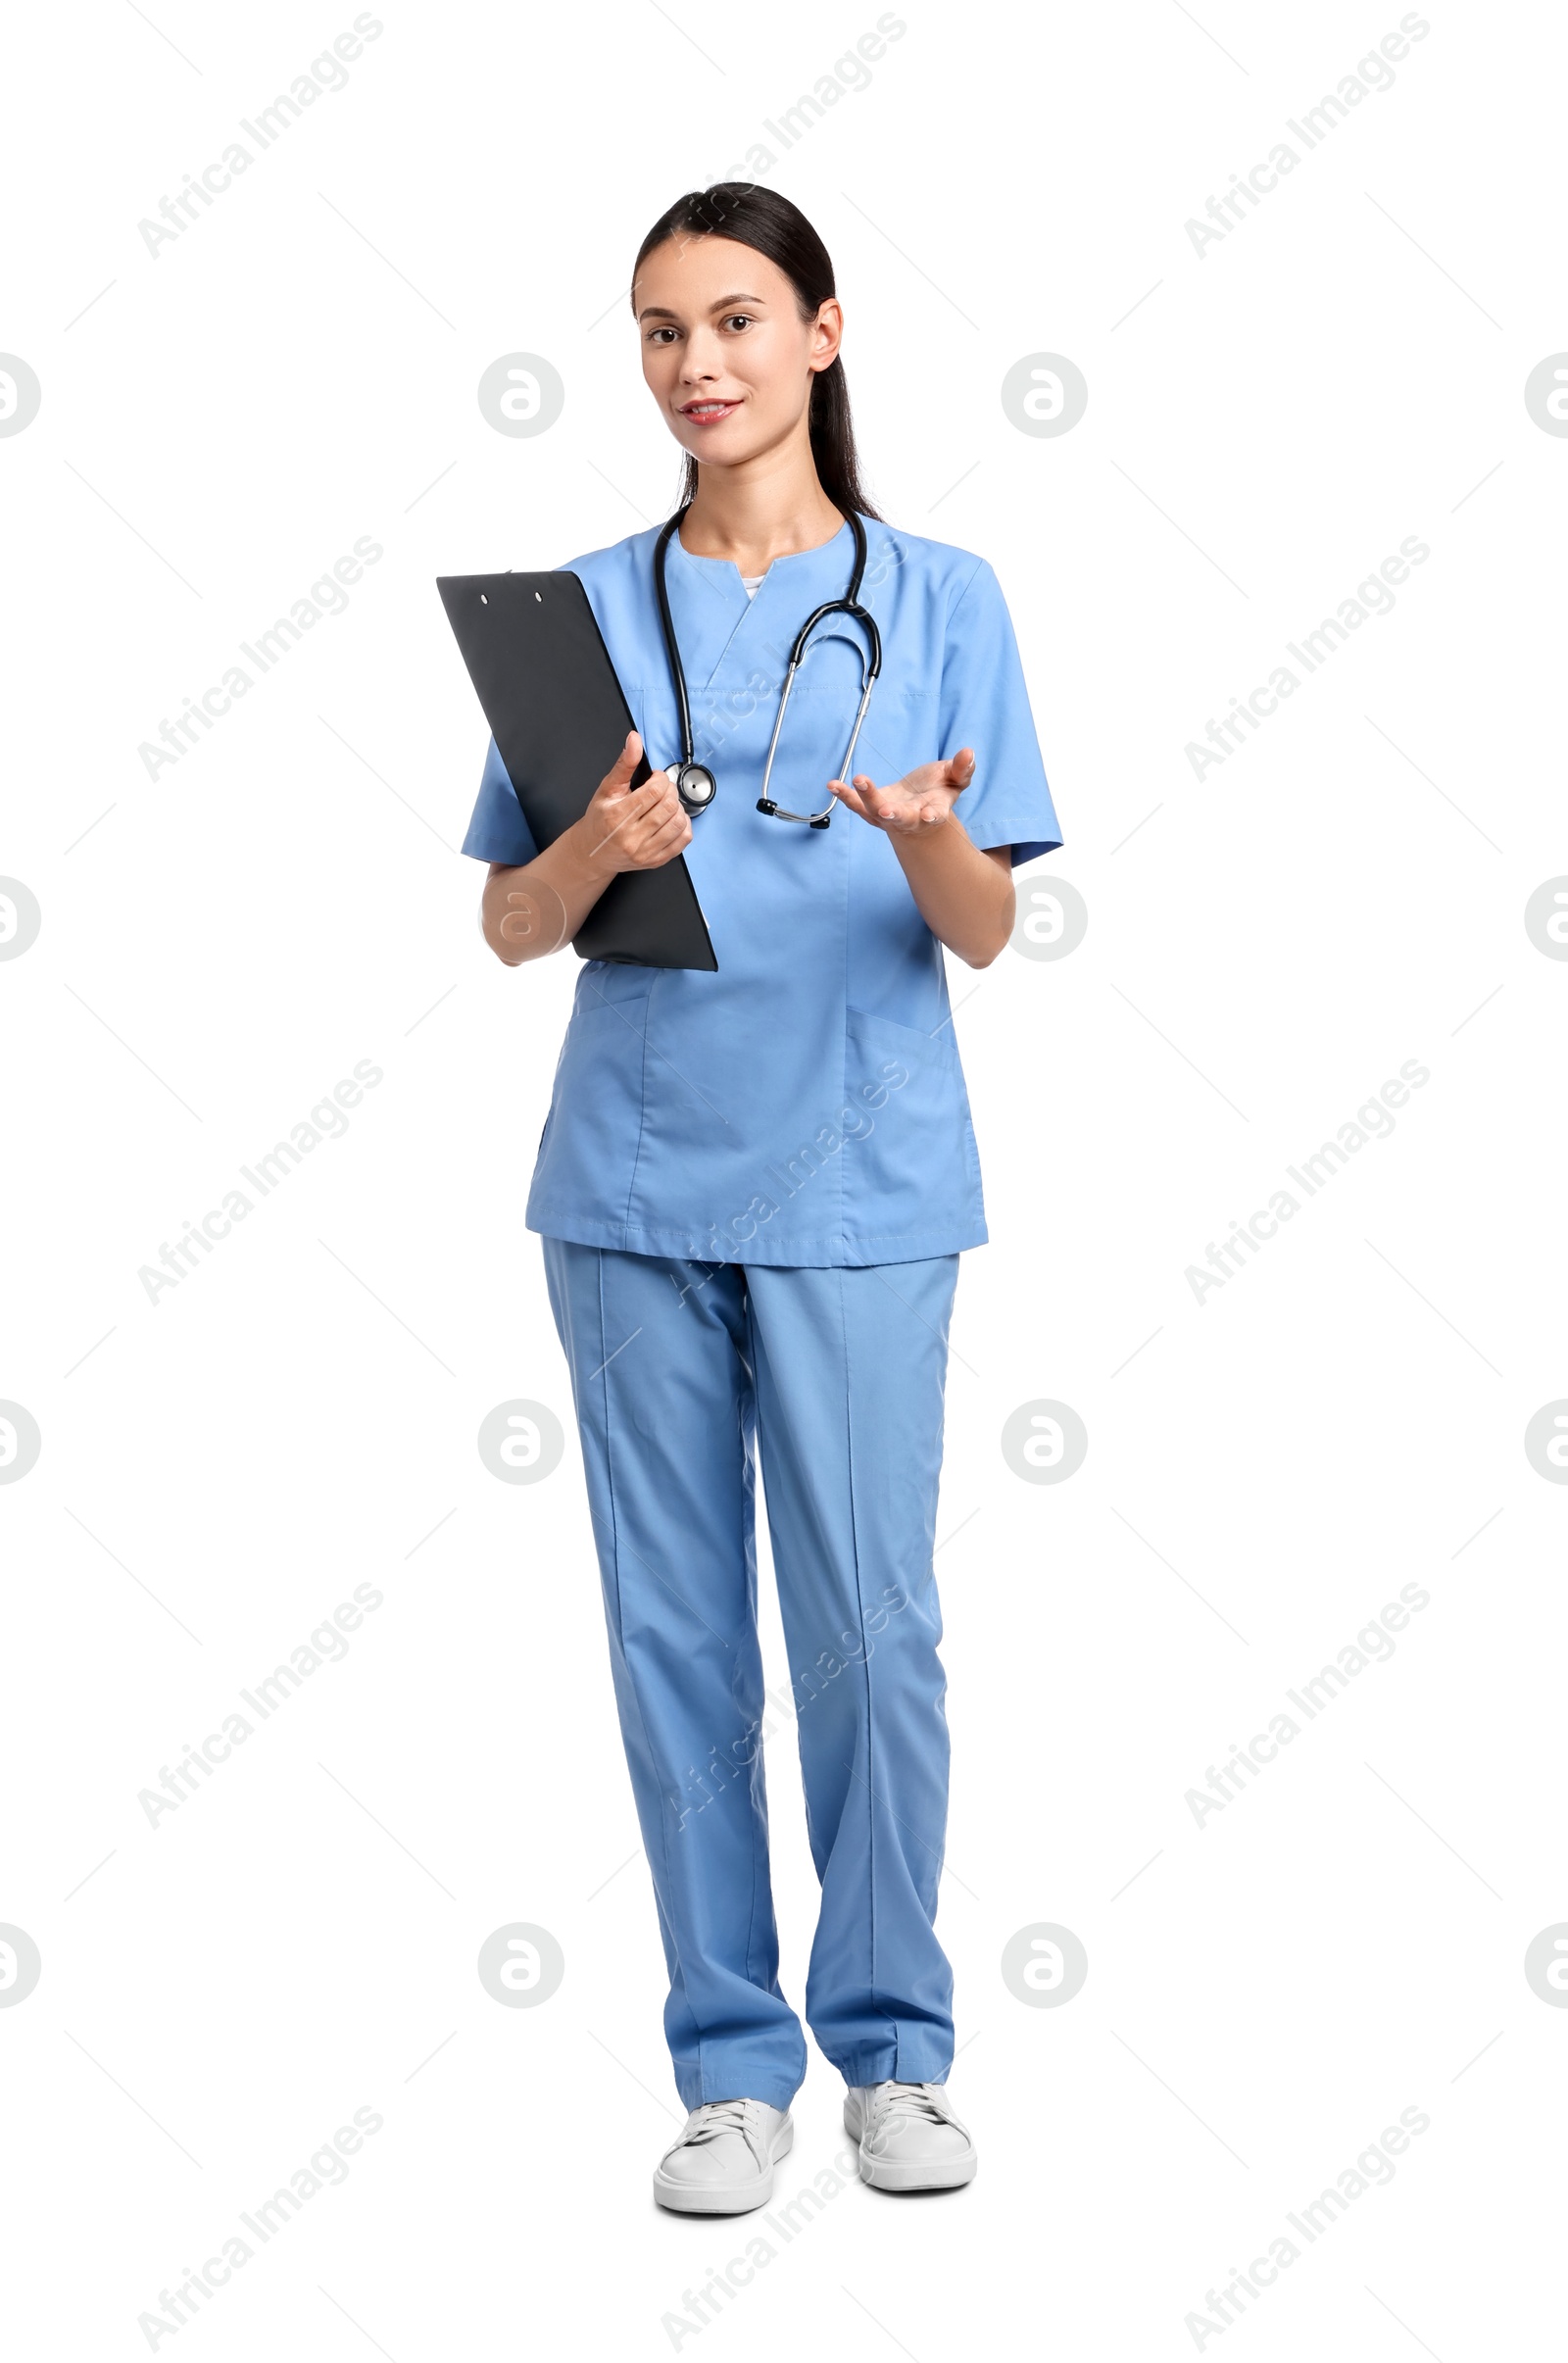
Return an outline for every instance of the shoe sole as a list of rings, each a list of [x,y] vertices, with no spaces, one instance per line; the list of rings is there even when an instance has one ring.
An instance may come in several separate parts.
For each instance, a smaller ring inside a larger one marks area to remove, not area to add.
[[[656,2202],[673,2212],[721,2215],[749,2212],[767,2205],[772,2198],[775,2163],[791,2151],[793,2144],[793,2124],[783,2128],[766,2173],[740,2184],[698,2185],[675,2181],[657,2169],[653,2178]]]
[[[940,2164],[921,2165],[914,2162],[882,2160],[867,2155],[861,2140],[861,2128],[847,2108],[844,2119],[845,2130],[857,2142],[861,2177],[870,2187],[889,2191],[906,2193],[958,2188],[974,2180],[979,2160],[972,2147],[964,2156]]]

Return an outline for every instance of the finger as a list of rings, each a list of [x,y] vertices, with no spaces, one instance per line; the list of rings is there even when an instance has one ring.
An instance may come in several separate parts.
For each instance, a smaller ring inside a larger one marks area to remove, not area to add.
[[[975,766],[975,757],[972,749],[964,746],[947,764],[948,779],[947,784],[953,788],[960,791],[971,782]]]
[[[633,729],[627,735],[620,753],[602,784],[603,791],[612,794],[624,793],[642,756],[642,742],[638,733]]]
[[[879,789],[872,776],[857,773],[854,783],[861,798],[860,809],[867,819],[880,822],[890,819],[898,807],[888,791]]]
[[[879,821],[887,821],[896,816],[901,810],[896,789],[879,789],[875,781],[869,775],[856,774],[855,785],[862,800],[860,808],[866,817]]]
[[[598,835],[587,851],[594,857],[612,841],[620,840],[620,859],[634,859],[628,849],[635,843],[637,831],[646,823],[654,808],[649,801],[650,788],[656,798],[663,793],[673,794],[661,772],[637,790],[628,791],[623,779],[617,784],[617,769],[609,775],[589,807]]]
[[[869,819],[863,797],[859,790],[862,785],[869,786],[869,782],[858,779],[856,787],[847,786],[843,781],[831,781],[827,783],[829,793],[837,800],[862,819]]]
[[[627,794],[617,807],[624,824],[635,832],[662,823],[682,810],[674,791],[661,773],[656,773],[653,780]]]
[[[643,867],[663,866],[676,858],[690,841],[689,833],[681,828],[660,833],[658,837],[647,842],[639,851],[636,858],[637,865]]]
[[[690,840],[690,822],[685,812],[677,808],[674,812],[639,833],[636,843],[640,855],[669,847],[679,847]]]

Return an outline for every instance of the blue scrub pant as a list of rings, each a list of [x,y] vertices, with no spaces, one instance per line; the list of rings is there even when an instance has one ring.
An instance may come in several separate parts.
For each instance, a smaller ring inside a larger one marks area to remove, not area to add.
[[[765,1268],[629,1254],[544,1239],[551,1306],[569,1362],[603,1584],[616,1701],[671,1983],[663,2022],[684,2105],[744,2095],[785,2108],[805,2077],[806,2038],[778,1984],[761,1740],[767,1708],[757,1627],[753,1442],[758,1430],[820,1909],[806,1990],[806,2015],[821,2050],[851,2084],[945,2081],[953,2056],[952,1973],[933,1930],[945,1834],[949,1750],[933,1557],[948,1334],[958,1256],[860,1268]]]

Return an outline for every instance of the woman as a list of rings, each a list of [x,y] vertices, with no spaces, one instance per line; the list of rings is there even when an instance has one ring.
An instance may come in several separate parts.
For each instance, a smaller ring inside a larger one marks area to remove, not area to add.
[[[987,1239],[976,1153],[940,947],[982,968],[1009,942],[1015,865],[1060,843],[1007,614],[991,568],[968,553],[885,529],[858,483],[830,258],[799,210],[770,190],[723,183],[674,204],[643,240],[631,284],[646,384],[686,456],[684,504],[662,551],[670,620],[712,802],[688,811],[674,783],[686,748],[656,585],[657,528],[573,562],[640,727],[576,825],[539,853],[492,743],[465,851],[491,862],[481,913],[487,941],[509,965],[557,950],[618,872],[686,860],[712,940],[717,972],[588,961],[580,975],[528,1204],[571,1377],[605,1594],[616,1699],[671,1981],[664,2025],[689,2123],[654,2176],[662,2205],[728,2214],[767,2204],[807,2057],[801,2025],[780,1990],[769,1884],[753,1524],[753,1435],[760,1452],[821,1907],[805,1996],[808,2024],[849,2087],[844,2113],[867,2182],[905,2192],[967,2183],[977,2154],[944,2091],[953,2053],[952,1975],[933,1929],[946,1819],[948,1749],[933,1558],[948,1328],[960,1252]],[[868,544],[858,597],[880,630],[882,664],[858,743],[868,770],[840,777],[870,648],[864,623],[839,614],[821,624],[794,684],[768,788],[771,812],[758,806],[788,653],[807,616],[851,589],[861,535]],[[644,744],[661,769],[631,788]]]

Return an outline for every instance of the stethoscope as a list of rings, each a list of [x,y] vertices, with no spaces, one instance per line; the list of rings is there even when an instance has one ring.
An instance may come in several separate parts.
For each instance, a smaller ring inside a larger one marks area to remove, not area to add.
[[[836,776],[848,781],[852,759],[881,664],[881,640],[875,620],[858,600],[867,556],[864,531],[858,516],[849,513],[857,556],[845,597],[819,606],[803,624],[793,644],[768,750],[758,812],[821,830],[830,826],[833,802],[821,812],[802,815],[786,810],[769,798],[771,770],[792,688],[814,628],[832,614],[848,614],[864,626],[869,639],[869,663],[863,653],[861,693],[852,734]],[[695,761],[693,732],[684,671],[670,611],[665,580],[665,551],[688,510],[682,508],[663,525],[654,550],[654,573],[659,609],[679,716],[682,758],[673,779],[681,806],[692,816],[708,810],[715,796],[717,783],[711,770]]]

